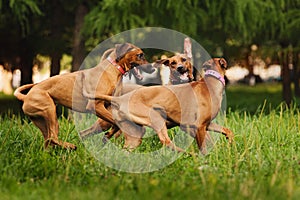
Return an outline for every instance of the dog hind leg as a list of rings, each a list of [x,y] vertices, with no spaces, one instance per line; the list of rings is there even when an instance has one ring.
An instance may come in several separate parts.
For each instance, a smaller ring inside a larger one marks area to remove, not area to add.
[[[211,122],[208,127],[207,130],[216,132],[221,133],[224,135],[225,135],[226,139],[228,139],[229,143],[232,143],[234,135],[232,131],[229,129],[221,126],[215,123]]]
[[[45,141],[45,145],[46,149],[49,145],[56,145],[61,146],[64,148],[76,149],[76,146],[70,143],[61,141],[58,140],[59,127],[58,122],[56,115],[56,108],[54,103],[51,97],[46,93],[40,93],[36,92],[36,94],[28,97],[28,100],[25,101],[23,105],[23,109],[24,113],[28,115],[33,123],[40,129],[44,137]],[[43,101],[40,100],[43,99]]]

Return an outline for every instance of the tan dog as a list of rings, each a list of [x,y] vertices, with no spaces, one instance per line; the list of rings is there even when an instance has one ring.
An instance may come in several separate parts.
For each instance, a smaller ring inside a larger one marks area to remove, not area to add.
[[[169,58],[168,58],[156,61],[155,64],[163,64],[169,67],[170,69],[170,75],[169,80],[170,84],[180,84],[189,82],[193,81],[194,77],[193,76],[193,67],[189,59],[186,54],[178,54],[174,56]],[[109,130],[112,126],[112,124],[100,118],[91,126],[91,127],[87,129],[80,132],[80,135],[82,138],[90,135],[96,133]],[[138,85],[128,84],[127,84],[124,84],[122,90],[121,89],[121,94],[125,94],[130,92],[143,86]],[[131,138],[130,135],[125,135],[125,141],[124,148],[127,148],[135,146],[134,143],[135,143],[135,139],[133,137],[133,142],[131,142]],[[106,138],[109,139],[119,130],[116,128],[110,132],[106,134]],[[118,132],[117,136],[118,136],[122,133]]]
[[[111,52],[108,58],[100,62],[97,66],[93,68],[62,75],[58,75],[50,78],[37,84],[30,84],[19,87],[14,94],[18,99],[24,102],[23,107],[22,106],[24,112],[42,132],[45,140],[45,148],[49,145],[58,145],[67,148],[75,149],[77,147],[70,143],[61,141],[58,139],[59,127],[56,114],[56,103],[60,104],[75,111],[82,112],[88,112],[87,105],[89,100],[82,95],[83,88],[90,95],[95,94],[93,93],[111,95],[121,81],[123,75],[131,69],[140,65],[148,64],[141,49],[128,43],[116,45],[116,47]],[[96,101],[95,110],[97,116],[109,121],[113,122],[111,115],[105,108],[103,101]],[[21,93],[28,89],[29,91],[26,95]],[[83,77],[85,77],[85,82],[83,82]]]
[[[206,153],[205,143],[206,131],[210,130],[222,133],[232,142],[233,134],[229,129],[220,126],[211,122],[217,115],[221,107],[222,97],[225,85],[224,75],[227,64],[225,59],[221,58],[214,58],[204,63],[203,67],[205,71],[205,76],[201,80],[185,84],[168,86],[163,86],[143,87],[119,97],[115,97],[97,94],[95,98],[104,100],[112,103],[115,120],[122,131],[133,137],[137,138],[137,146],[143,135],[143,126],[149,126],[157,133],[161,142],[165,145],[177,151],[185,151],[176,146],[172,142],[168,135],[166,122],[170,121],[170,126],[179,125],[185,130],[195,137],[199,148],[204,153]],[[88,97],[92,97],[87,94],[83,93]]]
[[[164,59],[157,61],[157,63],[162,64],[163,64],[169,67],[170,69],[169,85],[175,85],[179,84],[186,83],[190,82],[194,80],[193,71],[193,66],[192,66],[190,58],[185,54],[178,54],[170,58]]]

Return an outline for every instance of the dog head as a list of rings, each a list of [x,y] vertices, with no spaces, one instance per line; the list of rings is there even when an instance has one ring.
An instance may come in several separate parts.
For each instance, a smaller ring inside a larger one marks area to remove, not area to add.
[[[204,71],[211,70],[217,71],[219,73],[224,77],[225,76],[225,72],[227,68],[227,61],[223,58],[213,58],[209,60],[204,63],[203,66]]]
[[[138,69],[142,69],[141,70],[146,72],[147,73],[153,73],[156,69],[150,64],[148,62],[145,58],[145,55],[143,51],[139,48],[129,43],[125,43],[123,44],[119,44],[115,45],[116,63],[120,66],[127,72],[132,69],[133,69],[132,74],[138,79],[143,79],[143,77],[140,73]]]
[[[169,58],[156,61],[156,63],[161,64],[163,64],[169,67],[170,69],[170,78],[173,83],[178,83],[176,84],[189,82],[193,80],[194,80],[193,73],[193,67],[189,59],[186,54],[179,54]]]
[[[118,44],[117,43],[115,52],[116,54],[116,63],[121,66],[127,71],[134,68],[135,67],[143,65],[148,64],[150,65],[146,59],[145,60],[145,55],[143,51],[139,48],[129,43],[125,43],[123,44]]]

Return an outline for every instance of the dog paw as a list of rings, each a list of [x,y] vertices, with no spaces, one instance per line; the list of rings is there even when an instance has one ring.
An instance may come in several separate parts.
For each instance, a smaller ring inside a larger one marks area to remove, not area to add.
[[[234,139],[234,135],[232,131],[231,130],[227,128],[223,128],[224,130],[224,131],[226,138],[230,144],[232,143]]]
[[[65,142],[64,142],[62,146],[67,149],[74,150],[78,149],[77,148],[77,146],[73,144]]]

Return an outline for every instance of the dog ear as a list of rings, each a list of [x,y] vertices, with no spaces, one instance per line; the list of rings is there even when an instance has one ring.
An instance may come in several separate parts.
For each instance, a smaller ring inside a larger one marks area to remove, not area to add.
[[[192,60],[192,46],[190,38],[189,39],[188,37],[184,39],[184,54],[186,54],[188,58],[188,59]]]
[[[163,64],[167,66],[169,66],[170,62],[168,59],[163,59],[161,60],[157,60],[156,63],[159,64]]]
[[[223,58],[222,57],[219,61],[221,67],[225,69],[227,69],[227,63],[225,59]]]
[[[124,57],[126,53],[127,53],[131,50],[135,48],[131,45],[132,44],[126,43],[122,44],[117,44],[115,45],[116,49],[116,60],[117,62],[122,58]]]

